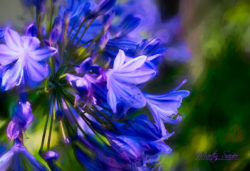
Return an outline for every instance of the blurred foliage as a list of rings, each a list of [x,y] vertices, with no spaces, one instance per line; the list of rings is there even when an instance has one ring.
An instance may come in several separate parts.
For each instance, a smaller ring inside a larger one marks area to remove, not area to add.
[[[190,86],[191,88],[191,96],[185,100],[181,112],[186,114],[178,132],[177,139],[171,139],[168,141],[175,141],[175,148],[173,153],[168,157],[162,159],[163,170],[226,170],[224,171],[233,170],[240,171],[249,169],[250,153],[249,141],[250,131],[249,121],[250,101],[249,95],[250,75],[250,3],[246,1],[219,1],[206,3],[206,10],[201,13],[201,15],[197,16],[193,22],[197,22],[196,28],[202,29],[199,36],[200,42],[200,56],[194,53],[190,63],[191,78],[193,81]],[[213,162],[206,160],[196,160],[200,153],[213,154],[215,151],[220,158],[223,154],[239,154],[239,160],[217,161]]]

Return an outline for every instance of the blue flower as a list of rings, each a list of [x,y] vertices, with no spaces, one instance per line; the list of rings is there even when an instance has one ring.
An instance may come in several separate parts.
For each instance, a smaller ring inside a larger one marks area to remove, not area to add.
[[[36,160],[27,150],[23,145],[21,142],[15,142],[15,143],[11,149],[0,157],[0,170],[4,171],[7,170],[11,170],[15,171],[20,170],[26,170],[43,171],[48,170],[48,169]]]
[[[48,68],[46,64],[46,60],[52,55],[56,54],[57,50],[55,48],[49,47],[40,48],[40,42],[37,38],[29,36],[19,36],[19,34],[13,30],[7,28],[4,34],[5,44],[0,44],[0,64],[4,67],[3,71],[2,82],[2,86],[3,90],[8,90],[16,86],[20,85],[21,82],[26,82],[30,85],[33,85],[41,81],[48,76]]]
[[[107,85],[108,93],[107,100],[114,113],[118,112],[117,111],[117,104],[123,103],[129,107],[140,108],[144,107],[146,103],[146,100],[143,95],[141,91],[136,85],[142,84],[146,82],[156,75],[156,71],[146,65],[147,60],[147,56],[141,56],[134,58],[127,58],[122,50],[120,50],[116,57],[113,65],[113,69],[108,70],[106,74],[107,74]]]
[[[22,132],[28,128],[31,123],[33,119],[33,116],[31,106],[29,102],[19,102],[18,104],[15,112],[12,119],[8,125],[7,131],[7,135],[9,138],[9,139],[13,140],[17,138],[22,135]]]
[[[178,118],[177,120],[173,118],[178,112],[178,109],[183,101],[181,100],[189,95],[189,91],[185,90],[177,90],[185,81],[178,86],[178,87],[171,91],[165,94],[159,95],[155,95],[144,93],[147,101],[147,104],[152,113],[155,120],[158,125],[162,127],[163,125],[164,127],[163,122],[168,123],[176,123],[178,122]]]

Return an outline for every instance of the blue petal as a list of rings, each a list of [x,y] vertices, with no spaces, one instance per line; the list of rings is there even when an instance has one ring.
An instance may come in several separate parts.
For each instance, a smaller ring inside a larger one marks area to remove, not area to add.
[[[121,81],[121,82],[125,82],[130,84],[134,84],[136,85],[144,83],[148,81],[153,78],[156,74],[156,71],[150,68],[145,66],[146,67],[141,67],[141,68],[133,72],[116,72],[112,74],[115,79]]]
[[[56,49],[52,47],[46,47],[48,48],[43,48],[35,50],[30,52],[29,55],[32,59],[38,61],[42,61],[47,59],[51,56],[55,55],[57,53],[57,49]]]
[[[48,76],[49,71],[47,63],[41,62],[40,63],[32,59],[30,59],[28,63],[26,65],[25,70],[25,74],[26,78],[25,80],[30,86],[34,86]]]
[[[6,91],[14,87],[15,86],[20,85],[21,82],[23,78],[23,72],[22,65],[20,60],[19,60],[12,66],[14,67],[10,68],[3,73],[2,82],[2,88]]]
[[[34,24],[30,24],[26,29],[26,35],[29,36],[36,37],[38,33],[38,29],[36,25]]]
[[[23,145],[19,143],[15,143],[11,149],[2,156],[1,155],[0,162],[0,170],[29,170],[42,171],[46,171],[47,169],[32,156]]]
[[[110,142],[112,147],[120,154],[120,156],[129,161],[138,161],[142,160],[144,150],[142,145],[140,144],[140,140],[134,137],[130,136],[119,136],[115,135],[112,137],[110,137],[111,142]]]
[[[125,18],[118,27],[118,31],[117,35],[120,37],[122,37],[126,35],[132,31],[140,24],[140,20],[141,20],[140,18],[136,17],[135,16],[131,14],[131,15],[126,16]]]
[[[110,96],[113,94],[108,93],[109,104],[113,106],[112,108],[114,108],[113,111],[116,112],[114,105],[115,102],[117,103],[121,102],[127,104],[129,107],[140,108],[144,107],[146,103],[146,101],[140,89],[135,86],[132,86],[125,83],[125,84],[120,82],[116,80],[111,77],[109,77],[107,81],[108,81],[107,86],[108,90],[109,90],[113,91],[116,100],[114,101],[111,101],[114,97]]]
[[[30,125],[33,120],[33,115],[31,107],[31,104],[27,101],[25,102],[19,102],[17,106],[17,108],[15,112],[12,120],[16,122],[20,126],[22,130],[26,130]]]
[[[4,28],[2,27],[0,27],[0,40],[1,42],[4,38]]]
[[[177,43],[179,44],[174,44],[170,46],[168,46],[168,49],[166,51],[166,57],[165,57],[167,60],[174,61],[172,60],[177,61],[183,62],[185,61],[191,57],[191,52],[188,48],[186,43],[183,41],[181,42]]]
[[[40,40],[38,38],[29,36],[22,36],[21,39],[21,41],[23,49],[35,50],[36,49],[40,46]]]
[[[17,138],[21,135],[22,131],[22,127],[20,125],[13,121],[10,121],[7,128],[7,135],[10,140],[13,140]]]
[[[177,90],[180,86],[177,87],[177,88],[170,92],[165,94],[159,95],[153,95],[144,93],[147,100],[148,105],[157,123],[159,124],[160,120],[164,120],[166,122],[175,122],[170,118],[174,115],[177,114],[178,110],[177,110],[180,106],[182,102],[182,99],[188,96],[189,95],[189,91],[183,90]],[[182,82],[181,85],[183,84]]]

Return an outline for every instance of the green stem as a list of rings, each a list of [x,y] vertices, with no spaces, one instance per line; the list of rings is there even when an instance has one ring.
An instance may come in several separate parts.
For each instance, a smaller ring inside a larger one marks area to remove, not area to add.
[[[48,151],[50,149],[50,145],[52,132],[53,124],[55,117],[55,105],[53,105],[52,113],[50,125],[49,135],[48,139],[47,148]]]

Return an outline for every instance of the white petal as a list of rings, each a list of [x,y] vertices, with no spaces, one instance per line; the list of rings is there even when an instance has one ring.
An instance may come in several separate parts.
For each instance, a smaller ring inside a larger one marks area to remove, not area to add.
[[[118,69],[117,71],[131,72],[141,67],[145,62],[147,58],[146,56],[141,56],[137,57],[127,62]]]
[[[119,51],[114,61],[114,64],[113,69],[118,69],[119,68],[124,64],[126,56],[125,55],[124,51],[123,50],[119,50]]]
[[[116,113],[116,108],[117,102],[116,97],[112,89],[109,89],[108,93],[107,100],[113,112]]]
[[[127,82],[125,83],[133,84],[135,85],[144,83],[152,78],[156,75],[156,71],[152,69],[147,67],[143,67],[143,68],[136,70],[133,72],[114,72],[113,74],[114,78],[122,82]]]

